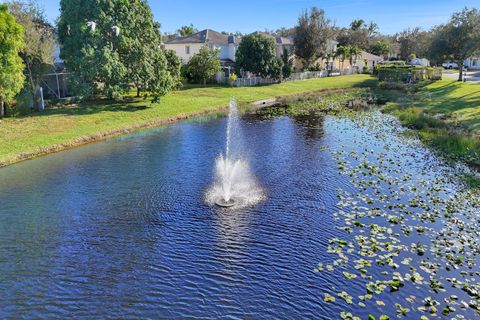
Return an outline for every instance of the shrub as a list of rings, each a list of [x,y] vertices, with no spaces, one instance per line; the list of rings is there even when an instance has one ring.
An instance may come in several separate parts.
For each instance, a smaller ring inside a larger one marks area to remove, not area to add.
[[[382,90],[395,90],[406,91],[406,84],[402,82],[387,82],[383,81],[378,84],[378,88]]]
[[[380,81],[397,82],[406,82],[410,79],[411,81],[416,82],[426,80],[438,80],[442,79],[442,68],[421,67],[413,66],[389,65],[377,65],[375,69],[375,73],[378,77]]]
[[[18,95],[17,96],[14,101],[12,101],[8,104],[7,105],[7,115],[12,116],[23,116],[31,113],[32,112],[33,102],[33,98],[30,92],[25,90]]]

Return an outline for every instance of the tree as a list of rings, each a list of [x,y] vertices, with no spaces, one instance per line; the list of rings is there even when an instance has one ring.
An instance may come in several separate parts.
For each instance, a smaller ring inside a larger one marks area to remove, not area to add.
[[[208,79],[212,78],[217,72],[221,71],[221,68],[219,54],[219,49],[211,49],[206,45],[200,49],[199,53],[194,55],[190,60],[188,64],[188,72],[194,80],[201,82],[205,86]]]
[[[58,24],[59,39],[62,45],[61,55],[65,62],[66,66],[76,77],[77,88],[81,88],[83,96],[88,97],[94,94],[103,94],[111,98],[120,99],[128,88],[132,82],[139,92],[154,90],[153,95],[164,94],[173,86],[171,75],[167,72],[167,61],[161,48],[161,42],[160,25],[153,21],[153,14],[146,0],[116,1],[112,0],[61,0],[61,13]]]
[[[37,95],[42,77],[47,73],[53,69],[53,58],[52,54],[55,42],[54,35],[54,29],[47,21],[41,9],[36,1],[12,1],[8,4],[11,13],[15,16],[17,22],[23,26],[26,46],[20,54],[25,64],[29,89],[32,94],[34,103],[34,107],[38,112],[40,109],[39,97]]]
[[[340,30],[337,38],[339,45],[346,46],[353,46],[358,47],[364,50],[368,49],[371,43],[373,38],[378,35],[378,25],[372,21],[368,26],[363,19],[358,19],[352,21],[349,28]]]
[[[390,44],[385,41],[381,40],[379,40],[370,46],[370,53],[380,56],[383,56],[386,60],[386,58],[390,52]]]
[[[353,66],[356,64],[359,55],[360,56],[362,53],[362,49],[356,46],[352,46],[348,47],[348,54],[350,61],[350,65]]]
[[[169,72],[172,78],[173,82],[173,88],[176,89],[180,88],[182,84],[182,79],[181,72],[182,62],[180,58],[179,58],[174,50],[165,50],[165,55],[167,62],[167,69]]]
[[[344,64],[345,60],[350,58],[350,52],[349,47],[345,46],[341,45],[343,46],[338,46],[337,49],[336,56],[340,58],[339,59],[341,63],[341,70],[345,69],[344,68]]]
[[[410,28],[401,32],[396,35],[396,41],[399,46],[399,52],[401,60],[407,60],[412,53],[419,57],[425,57],[428,53],[428,48],[430,47],[431,39],[431,32],[423,31],[419,28],[415,28],[411,29]]]
[[[242,41],[239,46],[236,53],[236,67],[238,73],[241,69],[263,77],[270,77],[274,79],[280,79],[281,77],[283,64],[281,60],[276,57],[276,45],[274,39],[260,34],[251,34],[253,35],[248,35],[242,38]]]
[[[446,60],[453,60],[459,67],[459,81],[463,81],[463,72],[464,60],[470,57],[480,51],[480,11],[477,9],[469,9],[465,8],[463,11],[453,14],[449,22],[436,28],[430,50],[431,56],[436,57],[440,57]]]
[[[199,31],[191,24],[189,25],[185,25],[181,27],[181,28],[177,30],[177,33],[182,37],[189,36],[194,34]]]
[[[350,25],[350,29],[356,31],[354,30],[359,30],[367,27],[364,20],[362,19],[356,19],[352,21]]]
[[[5,101],[7,101],[14,98],[17,93],[23,88],[25,78],[23,74],[24,66],[22,59],[19,55],[19,52],[25,47],[23,27],[18,23],[16,21],[13,15],[9,13],[6,5],[0,5],[0,84],[0,118],[5,115]]]
[[[293,72],[293,67],[292,60],[291,62],[289,51],[286,49],[288,48],[284,48],[282,55],[282,61],[283,65],[282,70],[282,77],[285,79],[290,77]]]
[[[294,39],[295,53],[299,58],[303,60],[305,66],[310,67],[316,60],[325,56],[327,52],[327,45],[333,34],[332,31],[331,22],[325,15],[324,11],[315,7],[313,7],[310,12],[305,11],[300,15],[297,26],[295,28],[295,37]]]

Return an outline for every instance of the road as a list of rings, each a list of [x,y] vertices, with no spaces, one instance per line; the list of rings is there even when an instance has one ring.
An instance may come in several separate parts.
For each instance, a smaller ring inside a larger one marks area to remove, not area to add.
[[[474,71],[467,71],[467,75],[466,76],[467,82],[473,82],[479,84],[480,84],[480,70],[476,70]],[[444,72],[443,75],[444,78],[447,78],[458,79],[458,73]]]

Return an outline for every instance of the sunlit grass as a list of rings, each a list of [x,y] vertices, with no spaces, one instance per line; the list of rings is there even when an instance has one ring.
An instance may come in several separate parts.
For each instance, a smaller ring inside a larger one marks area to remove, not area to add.
[[[228,105],[231,98],[235,98],[240,104],[250,103],[258,100],[325,89],[365,87],[377,85],[375,78],[366,75],[347,76],[289,82],[268,86],[236,88],[217,86],[210,86],[205,88],[197,86],[189,86],[179,91],[173,92],[162,98],[159,103],[151,104],[149,100],[128,97],[127,101],[122,103],[105,101],[91,102],[79,105],[47,109],[45,112],[20,118],[8,118],[0,121],[0,164],[7,164],[36,155],[58,150],[121,133],[131,129],[157,124],[163,119],[174,119],[179,117],[218,110]]]
[[[435,148],[454,160],[460,160],[480,168],[480,85],[455,81],[447,79],[419,87],[419,91],[406,99],[388,105],[384,110],[396,114],[405,126],[417,130],[420,138],[427,144]]]

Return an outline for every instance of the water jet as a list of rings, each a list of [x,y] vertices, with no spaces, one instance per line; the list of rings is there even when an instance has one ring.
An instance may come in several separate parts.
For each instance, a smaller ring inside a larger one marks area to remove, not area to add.
[[[213,186],[207,191],[206,197],[207,203],[221,207],[228,208],[234,207],[236,208],[256,204],[264,198],[264,194],[262,189],[258,185],[250,170],[249,164],[243,152],[243,139],[239,122],[238,109],[236,104],[233,100],[230,104],[226,138],[226,146],[225,155],[221,154],[215,161],[214,182]]]

